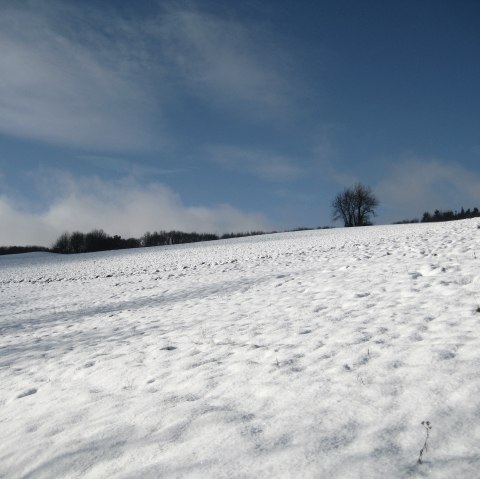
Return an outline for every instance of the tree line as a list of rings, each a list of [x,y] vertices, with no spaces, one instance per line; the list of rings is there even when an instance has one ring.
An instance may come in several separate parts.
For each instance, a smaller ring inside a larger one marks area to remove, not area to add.
[[[462,207],[460,211],[445,210],[444,211],[437,209],[432,213],[428,212],[424,212],[421,219],[422,220],[417,219],[398,221],[393,224],[399,224],[418,223],[441,222],[459,220],[475,218],[480,217],[480,210],[476,206],[472,209],[469,208],[466,210]]]
[[[5,255],[25,253],[36,252],[51,252],[51,249],[46,247],[37,246],[31,245],[33,246],[0,246],[0,255]]]
[[[258,231],[227,233],[220,235],[209,233],[187,233],[175,230],[169,231],[148,232],[139,238],[123,238],[118,235],[111,236],[101,229],[95,229],[88,233],[84,233],[77,231],[71,233],[67,232],[61,234],[50,248],[38,246],[10,246],[0,247],[0,255],[4,255],[31,252],[51,252],[63,254],[72,254],[92,252],[147,247],[173,245],[244,237],[277,233],[277,231],[272,231],[268,232]],[[289,231],[298,231],[314,229],[316,228],[298,228]],[[329,226],[317,227],[317,229],[326,229],[330,228]]]
[[[141,246],[140,240],[133,238],[125,239],[118,235],[111,236],[101,229],[95,229],[88,233],[84,233],[79,231],[75,231],[71,233],[66,232],[60,235],[54,243],[51,250],[56,253],[71,254],[111,250],[133,248]]]
[[[478,208],[476,207],[471,210],[470,209],[465,210],[462,206],[460,212],[448,210],[444,211],[439,210],[435,210],[433,214],[426,212],[423,214],[421,222],[434,222],[449,221],[467,219],[473,218],[480,217],[480,213]]]
[[[139,238],[123,238],[118,235],[111,236],[101,229],[97,229],[85,234],[78,231],[71,233],[66,232],[59,236],[51,248],[52,252],[64,254],[71,254],[91,252],[124,249],[182,244],[216,240],[256,235],[265,234],[264,232],[258,231],[239,233],[228,233],[220,236],[220,235],[209,233],[187,233],[180,231],[162,231],[148,232]]]

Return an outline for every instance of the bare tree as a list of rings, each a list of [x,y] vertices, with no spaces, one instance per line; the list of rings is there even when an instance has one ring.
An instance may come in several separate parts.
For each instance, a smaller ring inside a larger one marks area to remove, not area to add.
[[[345,227],[364,226],[372,224],[370,220],[371,216],[375,216],[375,208],[380,204],[370,187],[358,183],[336,195],[332,203],[332,217],[334,221],[342,220]]]
[[[79,253],[84,252],[85,248],[85,234],[81,232],[77,231],[74,231],[70,236],[70,251],[73,253]]]
[[[110,249],[109,236],[105,233],[103,229],[96,229],[91,231],[85,235],[85,251],[87,252],[104,251]]]
[[[53,243],[52,249],[54,252],[59,253],[65,254],[70,252],[70,236],[68,232],[64,233],[58,237],[54,244]]]

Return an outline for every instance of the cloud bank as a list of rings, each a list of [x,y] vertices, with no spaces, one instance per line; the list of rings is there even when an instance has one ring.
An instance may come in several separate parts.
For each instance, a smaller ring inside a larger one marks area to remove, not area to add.
[[[242,211],[227,204],[221,204],[211,207],[198,205],[189,207],[183,203],[179,195],[163,184],[155,183],[144,185],[133,179],[127,178],[116,181],[107,181],[92,177],[77,179],[62,173],[51,180],[50,189],[60,191],[43,212],[35,213],[19,210],[11,199],[5,196],[0,196],[0,245],[20,245],[33,244],[49,246],[62,232],[77,230],[85,232],[100,227],[110,234],[119,234],[125,237],[138,237],[147,231],[176,229],[188,232],[211,232],[220,233],[236,231],[271,230],[273,226],[259,213]]]

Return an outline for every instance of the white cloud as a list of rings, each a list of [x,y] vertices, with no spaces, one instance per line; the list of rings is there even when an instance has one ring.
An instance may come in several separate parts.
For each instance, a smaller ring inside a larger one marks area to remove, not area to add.
[[[261,150],[254,150],[231,146],[212,146],[207,148],[210,159],[224,168],[249,173],[264,179],[272,181],[283,181],[292,180],[301,177],[304,173],[302,169],[288,158],[284,156]]]
[[[422,213],[426,211],[456,209],[474,207],[480,205],[480,175],[469,170],[457,163],[447,162],[437,159],[428,159],[410,158],[399,162],[391,169],[385,179],[380,182],[375,189],[378,195],[384,210],[383,217],[384,221],[391,221],[415,218],[421,218]]]
[[[211,232],[223,233],[232,231],[271,230],[271,226],[264,216],[258,213],[245,212],[226,204],[222,204],[212,207],[184,205],[179,195],[165,185],[154,183],[143,185],[132,179],[125,179],[117,181],[106,181],[92,177],[76,179],[69,175],[62,174],[53,176],[49,187],[60,192],[43,213],[32,213],[19,210],[7,196],[0,197],[0,245],[40,244],[49,245],[64,231],[80,230],[86,232],[100,227],[110,234],[119,234],[125,237],[133,236],[138,237],[148,230],[175,229],[184,231]]]

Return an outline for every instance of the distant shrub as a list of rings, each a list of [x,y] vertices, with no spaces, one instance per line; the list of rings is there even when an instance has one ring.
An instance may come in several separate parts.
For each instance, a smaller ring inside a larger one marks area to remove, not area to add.
[[[419,223],[419,220],[417,219],[414,219],[410,220],[403,220],[392,223],[394,224],[412,224]]]

